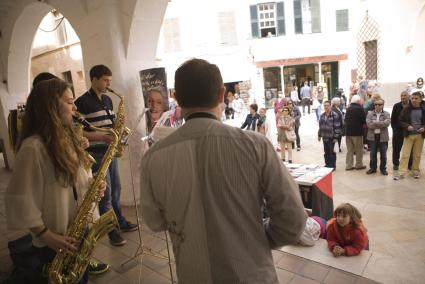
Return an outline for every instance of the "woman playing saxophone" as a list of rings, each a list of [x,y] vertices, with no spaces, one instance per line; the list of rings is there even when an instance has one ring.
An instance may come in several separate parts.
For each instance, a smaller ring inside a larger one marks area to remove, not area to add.
[[[52,79],[38,83],[31,92],[27,101],[23,124],[14,171],[6,192],[6,220],[8,228],[20,230],[27,229],[31,232],[33,239],[33,244],[38,262],[31,271],[32,283],[47,283],[47,279],[45,274],[46,266],[55,256],[57,251],[61,251],[72,254],[77,251],[79,245],[75,239],[64,235],[69,224],[73,220],[77,207],[83,198],[85,192],[90,184],[91,179],[83,164],[84,154],[80,140],[74,132],[72,116],[76,109],[72,93],[68,85],[60,79]],[[99,194],[102,195],[106,188],[106,183],[102,182],[99,186]],[[86,272],[79,283],[86,283],[88,278]]]

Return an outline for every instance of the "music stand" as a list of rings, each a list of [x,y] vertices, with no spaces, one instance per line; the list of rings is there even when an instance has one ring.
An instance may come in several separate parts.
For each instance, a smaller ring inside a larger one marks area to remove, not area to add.
[[[172,263],[170,255],[167,230],[164,232],[165,236],[165,240],[167,249],[167,253],[168,257],[163,256],[158,253],[153,252],[151,248],[144,246],[142,238],[141,227],[137,205],[133,176],[131,175],[133,202],[135,208],[137,223],[138,227],[139,245],[134,255],[127,260],[121,264],[121,267],[140,256],[141,260],[141,265],[143,265],[143,261],[142,259],[144,254],[146,254],[157,258],[164,259],[168,260],[169,270],[170,270],[171,284],[175,284],[174,277],[172,269]],[[132,174],[132,167],[130,155],[129,154],[130,171]]]

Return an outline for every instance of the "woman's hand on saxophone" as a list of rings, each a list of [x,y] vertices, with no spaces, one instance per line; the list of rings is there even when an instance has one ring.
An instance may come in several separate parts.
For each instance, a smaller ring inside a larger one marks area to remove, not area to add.
[[[107,185],[106,181],[104,180],[100,182],[99,185],[98,189],[99,195],[101,198],[104,197],[104,192],[106,191]]]
[[[47,230],[40,238],[46,245],[57,252],[61,251],[70,254],[77,252],[77,245],[76,247],[77,242],[76,240],[70,237],[61,235],[56,233],[49,230]]]
[[[89,141],[86,137],[83,136],[80,141],[81,146],[83,150],[87,149],[90,146]]]

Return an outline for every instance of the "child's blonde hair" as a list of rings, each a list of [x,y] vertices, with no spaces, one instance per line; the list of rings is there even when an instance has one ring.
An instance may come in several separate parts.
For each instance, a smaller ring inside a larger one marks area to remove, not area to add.
[[[333,215],[335,218],[339,215],[348,216],[346,215],[350,216],[351,222],[350,222],[353,226],[357,227],[361,227],[362,226],[362,222],[361,218],[362,218],[360,211],[355,207],[349,203],[341,203],[335,210]]]

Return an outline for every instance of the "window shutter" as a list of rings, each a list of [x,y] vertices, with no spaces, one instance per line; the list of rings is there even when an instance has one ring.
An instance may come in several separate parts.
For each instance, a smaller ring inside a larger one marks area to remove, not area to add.
[[[259,38],[259,28],[258,17],[257,6],[255,5],[251,5],[250,8],[251,26],[252,37],[255,38]]]
[[[312,20],[311,18],[312,28],[312,33],[320,33],[321,31],[321,23],[320,4],[320,0],[311,0],[311,14]]]
[[[294,15],[295,29],[295,33],[297,34],[301,34],[303,33],[302,22],[302,13],[301,4],[301,0],[294,0],[293,7],[294,5]]]
[[[336,10],[336,30],[337,32],[342,31],[348,31],[349,29],[348,14],[348,10],[346,9],[344,10]]]
[[[284,2],[277,2],[276,5],[276,13],[277,31],[277,35],[285,35],[286,31],[285,29],[285,25],[284,6]]]

